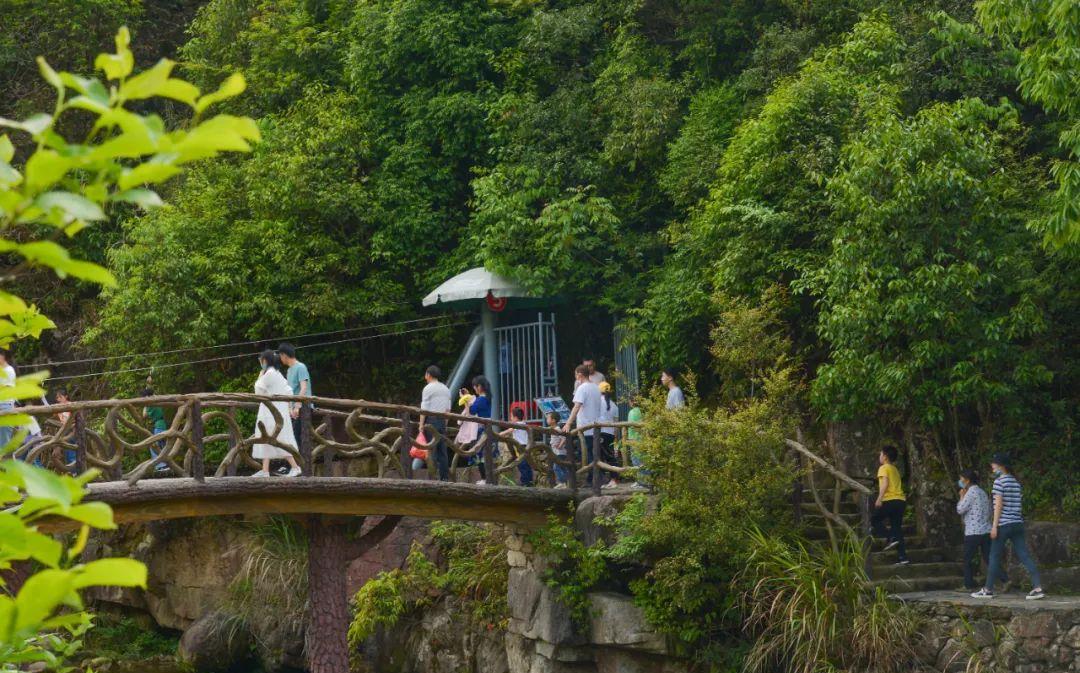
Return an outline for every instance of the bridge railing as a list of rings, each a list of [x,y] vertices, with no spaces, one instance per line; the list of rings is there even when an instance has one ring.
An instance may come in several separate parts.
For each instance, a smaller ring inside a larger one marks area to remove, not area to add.
[[[16,458],[76,473],[92,467],[100,470],[102,480],[123,480],[134,486],[141,479],[169,476],[203,480],[209,474],[219,477],[236,476],[261,467],[251,454],[256,443],[279,447],[295,457],[305,476],[342,474],[347,460],[367,459],[378,477],[414,478],[410,448],[427,450],[427,477],[436,478],[434,448],[440,440],[445,442],[452,472],[477,463],[485,465],[489,484],[499,484],[501,474],[514,477],[521,462],[529,463],[539,485],[556,485],[555,466],[564,469],[568,487],[588,486],[598,492],[604,479],[634,472],[636,446],[630,435],[640,424],[615,422],[585,426],[566,432],[559,428],[424,411],[416,407],[361,400],[292,396],[264,396],[242,393],[202,393],[87,401],[0,411],[0,416],[16,413],[34,416],[42,432],[15,452]],[[274,402],[300,403],[295,447],[278,440],[279,429],[294,419],[280,412]],[[598,442],[589,453],[585,432],[611,432],[619,465],[606,461]],[[173,411],[166,430],[155,434],[145,411],[154,407]],[[478,424],[476,440],[458,441],[459,428],[466,422]],[[566,456],[556,453],[550,445],[553,437],[565,437]],[[255,418],[261,405],[270,411],[270,427]],[[521,443],[506,431],[525,430],[527,441]],[[420,416],[425,417],[425,444],[418,436]],[[446,423],[431,423],[436,417]]]

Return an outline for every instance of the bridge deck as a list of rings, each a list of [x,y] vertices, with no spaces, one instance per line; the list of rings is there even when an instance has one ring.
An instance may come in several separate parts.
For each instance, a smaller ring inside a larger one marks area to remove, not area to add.
[[[518,524],[528,526],[542,525],[551,513],[565,512],[575,498],[569,490],[511,487],[413,480],[333,477],[275,478],[226,477],[206,479],[203,483],[189,478],[175,478],[143,480],[131,486],[120,481],[90,484],[87,499],[111,504],[117,523],[139,522],[203,516],[254,514],[401,515],[435,519],[457,519]],[[56,532],[74,528],[72,522],[56,519],[43,522],[42,529]]]

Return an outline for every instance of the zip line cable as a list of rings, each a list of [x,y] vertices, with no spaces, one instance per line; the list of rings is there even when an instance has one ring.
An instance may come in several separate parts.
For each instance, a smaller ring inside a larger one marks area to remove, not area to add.
[[[443,316],[429,316],[429,317],[393,322],[347,328],[331,331],[281,337],[272,337],[264,339],[198,347],[189,347],[178,349],[111,356],[106,356],[26,365],[19,369],[40,369],[66,365],[90,363],[162,355],[167,355],[206,350],[215,350],[225,348],[258,344],[264,342],[296,340],[309,337],[326,336],[364,330],[398,326],[436,320]]]
[[[248,353],[225,356],[182,362],[161,364],[100,372],[53,377],[46,379],[46,383],[50,382],[104,376],[108,375],[139,372],[224,361],[251,357],[258,354]],[[356,342],[415,333],[433,331],[439,329],[471,324],[467,321],[421,327],[403,331],[363,336],[311,344],[295,346],[297,350]],[[265,340],[247,343],[258,343]]]

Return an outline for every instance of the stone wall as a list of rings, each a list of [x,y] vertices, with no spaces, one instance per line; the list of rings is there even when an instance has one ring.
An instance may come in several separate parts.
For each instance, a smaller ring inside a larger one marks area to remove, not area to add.
[[[462,621],[458,617],[462,609],[459,600],[453,597],[442,597],[429,606],[406,616],[391,629],[382,629],[365,643],[359,670],[365,673],[508,673],[507,654],[503,632],[499,630],[479,631],[462,627]]]
[[[545,584],[543,578],[547,562],[530,547],[523,531],[516,531],[507,537],[509,572],[508,595],[510,615],[506,638],[506,648],[509,673],[687,673],[688,664],[674,655],[664,636],[651,627],[630,595],[614,591],[599,591],[589,594],[589,623],[576,623],[569,609],[559,601],[558,592]],[[626,500],[627,496],[603,496],[586,499],[579,505],[575,518],[575,525],[587,545],[610,536],[610,531],[596,523],[597,518],[614,516]]]
[[[979,671],[986,673],[1074,673],[1080,671],[1080,601],[1068,598],[1055,600],[1051,597],[1037,602],[1016,598],[979,603],[974,599],[958,597],[954,600],[915,600],[910,603],[927,621],[918,644],[918,654],[928,670],[956,673]]]

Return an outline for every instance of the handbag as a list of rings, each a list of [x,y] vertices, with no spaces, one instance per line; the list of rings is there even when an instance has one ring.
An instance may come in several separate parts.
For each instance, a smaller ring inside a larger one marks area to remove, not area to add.
[[[414,445],[410,447],[409,454],[413,459],[427,460],[429,452]],[[416,437],[416,442],[422,444],[430,444],[422,433]]]

